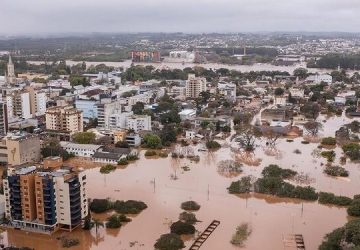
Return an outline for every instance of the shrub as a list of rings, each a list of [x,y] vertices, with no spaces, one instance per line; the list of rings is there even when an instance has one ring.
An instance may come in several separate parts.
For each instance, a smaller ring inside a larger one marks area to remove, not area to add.
[[[116,200],[118,201],[114,202],[113,207],[117,213],[124,214],[138,214],[142,211],[147,208],[147,206],[144,202],[140,201],[129,200],[127,201],[122,201]]]
[[[167,158],[168,157],[168,153],[166,152],[159,152],[159,155],[158,153],[159,157],[163,158]]]
[[[300,143],[305,144],[310,144],[310,142],[308,141],[303,141]]]
[[[330,146],[336,145],[336,139],[332,137],[326,137],[322,139],[321,144],[326,145],[332,145]]]
[[[161,139],[158,135],[152,134],[148,134],[144,136],[144,141],[145,145],[147,148],[156,149],[161,148]]]
[[[111,209],[112,209],[112,202],[107,199],[93,199],[91,202],[89,207],[91,212],[98,213],[102,213],[107,211]]]
[[[262,170],[262,175],[265,177],[280,177],[278,178],[286,179],[294,177],[296,174],[297,176],[297,172],[290,169],[283,169],[281,168],[277,165],[272,164]]]
[[[198,221],[194,213],[183,211],[185,212],[182,212],[179,216],[179,220],[191,225],[197,223],[195,222],[199,222]]]
[[[231,240],[231,244],[241,247],[245,246],[244,245],[244,243],[250,235],[251,234],[251,230],[248,225],[249,224],[245,223],[237,227],[236,230],[235,234],[233,235]]]
[[[145,156],[147,157],[156,156],[157,155],[156,151],[152,150],[148,150],[145,152]]]
[[[111,216],[107,219],[106,227],[109,228],[120,228],[122,225],[122,223],[130,222],[131,220],[132,219],[128,218],[124,215],[115,214]]]
[[[206,142],[206,147],[209,149],[217,149],[221,148],[221,145],[217,142],[213,140],[211,141]]]
[[[100,169],[100,173],[104,174],[108,174],[116,169],[116,166],[109,164],[106,165],[101,167]]]
[[[341,167],[337,166],[327,166],[324,171],[327,174],[331,176],[337,177],[339,176],[343,177],[347,177],[349,176],[349,172],[345,169]]]
[[[352,203],[352,199],[348,197],[342,196],[335,196],[333,193],[321,192],[319,194],[319,203],[324,204],[331,204],[341,206],[347,206],[351,204]]]
[[[327,159],[328,162],[334,162],[336,155],[335,151],[331,150],[332,151],[325,151],[321,152],[321,156]]]
[[[360,217],[360,199],[354,199],[350,205],[347,210],[348,215],[358,217]]]
[[[129,161],[135,161],[139,159],[138,153],[135,153],[127,155],[126,160]]]
[[[175,234],[164,234],[158,239],[154,245],[155,248],[159,250],[178,250],[184,248],[185,248],[184,242],[181,239],[179,235]]]
[[[282,178],[278,177],[263,177],[265,178],[260,178],[254,183],[255,192],[266,194],[277,195],[275,196],[283,197],[296,198],[306,200],[317,200],[318,195],[315,191],[315,189],[309,186],[307,187],[295,186],[286,182],[284,182]]]
[[[128,165],[128,161],[127,158],[123,158],[118,161],[118,165]]]
[[[185,223],[181,221],[178,221],[174,223],[170,226],[170,230],[172,234],[173,233],[180,235],[184,235],[193,234],[195,233],[195,227],[193,225],[186,223]]]
[[[178,158],[179,157],[177,153],[173,152],[171,155],[172,158]]]
[[[181,204],[181,208],[184,210],[192,211],[196,211],[200,209],[201,206],[197,203],[194,201],[185,201],[187,202],[184,202]]]
[[[63,249],[64,248],[69,248],[80,244],[80,243],[79,239],[71,238],[63,238],[61,241]]]
[[[347,156],[353,161],[360,159],[360,145],[356,143],[350,143],[342,146],[343,151],[345,154]]]
[[[243,177],[238,181],[232,182],[229,188],[228,189],[229,193],[234,194],[249,193],[251,189],[251,178],[248,176],[244,177]]]

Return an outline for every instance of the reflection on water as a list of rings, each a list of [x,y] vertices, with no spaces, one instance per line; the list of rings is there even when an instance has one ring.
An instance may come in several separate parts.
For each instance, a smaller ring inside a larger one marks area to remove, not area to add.
[[[262,160],[257,167],[244,165],[241,176],[230,178],[218,174],[218,162],[226,160],[236,160],[236,154],[232,153],[230,147],[223,148],[215,152],[199,152],[196,148],[195,153],[200,155],[200,162],[194,163],[187,159],[160,158],[156,159],[146,159],[141,151],[140,160],[129,165],[124,169],[119,169],[107,175],[101,175],[98,168],[86,169],[88,181],[90,198],[104,198],[108,197],[114,200],[125,200],[132,199],[144,201],[149,207],[140,214],[132,218],[131,222],[116,230],[99,227],[97,235],[94,228],[89,232],[78,229],[68,237],[80,239],[80,245],[70,249],[76,250],[95,249],[152,249],[156,240],[161,234],[168,233],[170,222],[178,220],[178,216],[181,212],[180,205],[183,201],[190,200],[197,201],[202,207],[195,215],[201,222],[196,224],[197,230],[203,231],[213,219],[222,221],[220,225],[202,247],[207,250],[237,249],[230,244],[230,239],[237,226],[243,223],[249,223],[253,231],[246,243],[245,249],[283,249],[282,237],[292,233],[303,234],[308,249],[316,249],[321,242],[324,235],[334,229],[343,225],[347,220],[346,209],[321,205],[316,202],[306,202],[257,194],[238,197],[227,193],[227,188],[231,182],[245,175],[261,176],[262,168],[270,164],[277,164],[285,168],[290,168],[308,175],[315,179],[311,184],[319,191],[325,191],[350,196],[359,193],[360,187],[359,179],[360,175],[359,167],[352,163],[347,163],[345,167],[349,170],[350,175],[347,181],[340,179],[331,178],[323,174],[321,163],[325,163],[325,159],[314,157],[313,153],[317,148],[318,144],[312,143],[305,145],[301,143],[302,138],[296,138],[291,144],[282,138],[276,146],[276,150],[281,152],[281,157],[269,156],[264,151],[264,143],[260,142],[254,153],[254,157]],[[59,232],[51,236],[29,233],[13,230],[7,230],[3,234],[3,242],[16,246],[26,246],[38,249],[62,249],[59,237],[68,236],[67,232]],[[346,118],[341,117],[328,119],[322,133],[327,136],[332,135]],[[111,214],[95,215],[98,219],[104,220]],[[337,163],[341,155],[341,149],[336,147]],[[189,238],[185,243],[187,247],[191,245],[193,239]],[[173,180],[170,176],[176,171],[177,179]],[[183,171],[182,166],[188,166],[190,171]],[[293,152],[297,149],[301,149],[301,155]],[[232,143],[231,147],[236,147],[236,143]]]

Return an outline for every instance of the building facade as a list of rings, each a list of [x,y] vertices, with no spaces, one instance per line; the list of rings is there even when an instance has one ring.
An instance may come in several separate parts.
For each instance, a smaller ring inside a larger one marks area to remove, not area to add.
[[[13,134],[6,137],[6,143],[8,159],[8,164],[15,166],[16,165],[20,165],[28,163],[39,162],[41,154],[40,144],[40,140],[37,135],[20,133],[18,134]]]
[[[188,75],[188,79],[186,82],[186,97],[189,98],[198,98],[201,92],[203,92],[207,90],[206,85],[206,79],[201,77],[195,77],[195,75],[194,74],[190,74]]]
[[[51,130],[60,131],[64,131],[72,133],[81,132],[83,131],[83,113],[75,108],[71,106],[65,106],[61,107],[52,107],[46,110],[46,129]]]
[[[6,103],[2,102],[0,102],[0,137],[6,135],[8,130],[8,118],[7,107]]]
[[[126,122],[126,126],[128,130],[132,130],[136,133],[140,132],[141,131],[151,131],[151,116],[143,115],[135,115],[127,117]]]
[[[59,169],[52,171],[48,171],[42,168],[41,169],[34,166],[29,166],[25,167],[13,167],[8,169],[8,176],[3,182],[6,208],[5,213],[6,218],[10,221],[10,226],[19,229],[47,233],[51,233],[59,229],[69,230],[70,231],[79,226],[88,213],[88,206],[86,186],[86,175],[82,172],[71,171],[73,169]]]

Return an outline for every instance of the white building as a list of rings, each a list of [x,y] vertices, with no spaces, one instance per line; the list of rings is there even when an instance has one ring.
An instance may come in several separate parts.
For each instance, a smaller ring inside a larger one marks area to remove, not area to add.
[[[35,114],[36,116],[40,116],[45,115],[46,111],[46,107],[47,99],[46,93],[43,91],[37,91],[39,92],[35,92],[35,109],[36,113]]]
[[[185,109],[180,112],[179,113],[180,119],[183,121],[187,120],[193,117],[196,117],[196,110],[192,109]]]
[[[191,98],[198,98],[201,92],[203,92],[207,90],[206,83],[206,78],[198,77],[197,78],[194,74],[190,74],[188,75],[188,79],[186,82],[186,97]]]
[[[63,142],[60,142],[61,147],[69,153],[71,153],[75,155],[75,156],[84,157],[91,157],[102,147],[101,145],[87,144],[80,144],[62,141]]]
[[[236,98],[236,84],[233,83],[219,82],[217,87],[219,94],[228,98],[232,100],[235,100]]]
[[[308,76],[306,80],[307,82],[311,82],[316,84],[320,84],[322,82],[326,82],[324,83],[331,84],[332,82],[332,76],[327,74],[314,74],[316,75],[312,75]]]
[[[18,118],[27,119],[32,118],[30,100],[30,96],[29,92],[23,91],[19,92],[16,91],[6,96],[6,100],[7,106],[8,116],[9,120]]]
[[[140,132],[141,131],[151,131],[151,116],[143,115],[132,115],[134,116],[127,117],[126,124],[127,129],[132,130],[136,133]]]
[[[296,88],[291,88],[290,91],[291,97],[296,98],[304,98],[304,89]]]

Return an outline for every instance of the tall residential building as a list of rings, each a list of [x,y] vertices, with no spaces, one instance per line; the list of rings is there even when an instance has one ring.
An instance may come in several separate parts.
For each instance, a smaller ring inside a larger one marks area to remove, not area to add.
[[[27,119],[32,118],[31,110],[30,93],[27,91],[12,91],[14,92],[7,93],[6,97],[8,116],[9,120],[12,119],[18,118]]]
[[[195,75],[194,74],[190,74],[188,75],[188,79],[186,82],[186,97],[191,98],[198,98],[201,92],[203,92],[207,90],[206,85],[206,78],[199,77],[195,77]]]
[[[41,90],[36,90],[32,87],[28,86],[24,88],[27,90],[25,91],[29,92],[30,102],[30,111],[32,116],[40,116],[45,115],[46,110],[47,96],[45,91]]]
[[[9,55],[9,61],[7,65],[7,80],[6,78],[7,83],[12,85],[16,83],[16,78],[14,65],[12,61],[11,55]]]
[[[116,116],[121,115],[122,110],[122,106],[120,102],[111,100],[111,98],[105,98],[100,100],[100,104],[99,102],[97,105],[98,127],[105,129],[110,129],[111,125],[111,121],[116,122]],[[111,116],[113,117],[111,120]]]
[[[46,129],[50,130],[70,132],[70,133],[81,132],[83,131],[83,116],[82,112],[71,106],[64,106],[60,107],[56,106],[58,107],[52,107],[47,109],[46,112]]]
[[[41,157],[40,140],[37,135],[21,133],[11,134],[6,137],[6,143],[8,159],[8,164],[15,166],[16,165],[21,165],[27,163],[39,162]]]
[[[7,107],[6,103],[2,102],[0,102],[0,137],[6,135],[8,130],[8,118]]]
[[[143,115],[134,115],[126,118],[126,125],[127,129],[132,130],[136,133],[137,133],[144,130],[147,131],[151,131],[151,116]]]
[[[54,170],[32,166],[20,167],[8,167],[8,176],[3,181],[5,200],[5,216],[10,222],[11,227],[24,230],[35,231],[46,233],[51,233],[59,229],[71,231],[81,224],[82,220],[88,215],[88,206],[86,186],[86,175],[82,172],[74,171],[68,168]]]

